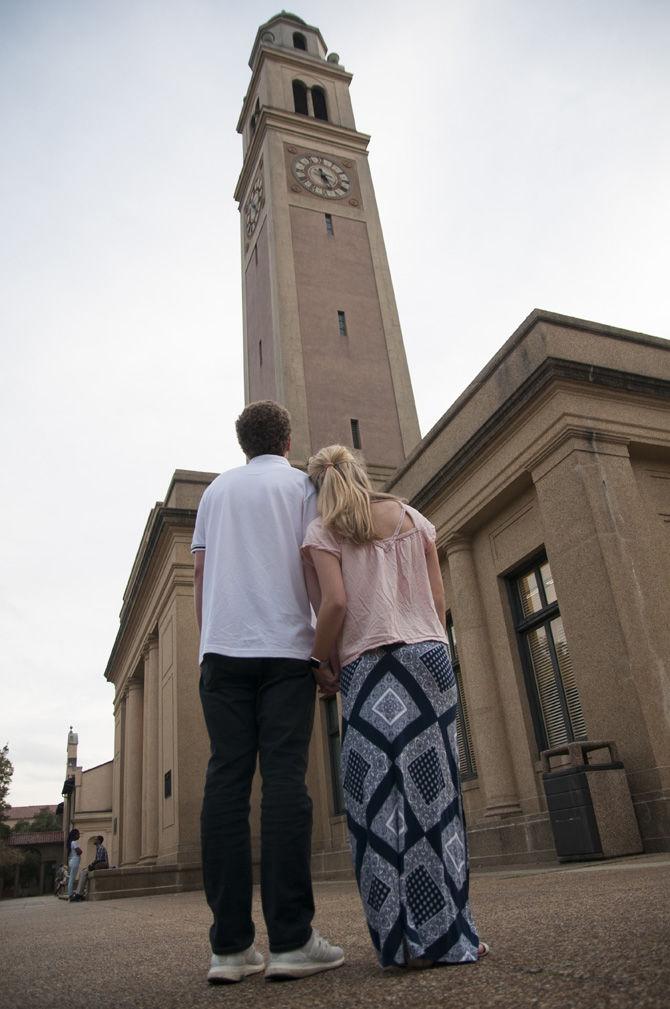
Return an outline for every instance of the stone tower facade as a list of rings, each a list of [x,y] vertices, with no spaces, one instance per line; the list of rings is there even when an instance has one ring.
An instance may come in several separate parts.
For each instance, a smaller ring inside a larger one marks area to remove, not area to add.
[[[250,57],[252,76],[237,127],[243,138],[244,163],[235,192],[241,219],[246,402],[269,397],[285,404],[293,418],[291,461],[301,466],[321,446],[338,442],[361,449],[376,483],[388,478],[419,441],[420,433],[386,253],[367,157],[368,136],[356,130],[349,89],[352,76],[327,49],[319,29],[284,11],[259,28]]]

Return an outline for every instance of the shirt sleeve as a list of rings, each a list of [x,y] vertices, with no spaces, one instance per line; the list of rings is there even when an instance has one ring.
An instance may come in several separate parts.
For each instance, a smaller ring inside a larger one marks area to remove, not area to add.
[[[317,504],[317,494],[316,489],[310,480],[306,490],[305,497],[303,501],[302,534],[304,539],[311,523],[318,517]]]
[[[307,562],[312,563],[310,555],[310,548],[323,550],[341,558],[341,545],[337,536],[324,527],[320,518],[318,518],[309,524],[302,546],[302,553],[303,557]]]
[[[191,548],[192,553],[206,550],[206,539],[205,534],[207,502],[207,491],[205,491],[199,505],[197,513]]]

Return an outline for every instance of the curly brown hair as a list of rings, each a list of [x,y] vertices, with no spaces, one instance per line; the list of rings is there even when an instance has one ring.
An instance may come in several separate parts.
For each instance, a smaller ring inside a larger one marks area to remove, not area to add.
[[[291,430],[290,414],[283,406],[271,400],[263,400],[248,404],[238,418],[235,425],[238,441],[245,455],[250,458],[265,454],[285,455],[289,446]]]

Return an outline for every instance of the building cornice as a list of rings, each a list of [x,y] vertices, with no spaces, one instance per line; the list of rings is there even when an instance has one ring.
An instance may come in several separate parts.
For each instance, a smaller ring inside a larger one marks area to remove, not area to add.
[[[670,340],[568,316],[541,309],[534,309],[449,408],[421,440],[397,471],[387,486],[390,490],[413,465],[417,458],[421,456],[432,442],[436,440],[459,413],[533,329],[544,323],[549,325],[606,337],[610,339],[631,343],[670,352]],[[587,370],[597,366],[586,365]]]
[[[486,420],[477,430],[433,475],[411,499],[411,504],[419,510],[427,508],[435,498],[471,464],[478,461],[486,448],[522,411],[528,404],[554,383],[563,382],[577,383],[627,394],[670,401],[670,380],[572,361],[548,357]],[[427,437],[385,489],[391,489],[426,447]],[[447,421],[439,425],[439,432],[446,428]],[[453,408],[445,416],[452,415]]]
[[[345,70],[340,64],[326,61],[302,51],[264,45],[259,50],[258,56],[243,103],[236,129],[238,133],[242,134],[250,106],[251,107],[262,68],[265,61],[276,62],[288,67],[292,67],[298,72],[310,71],[314,74],[326,78],[342,80],[349,82],[353,79],[353,74]]]
[[[161,505],[154,509],[149,527],[145,534],[140,552],[138,556],[132,578],[127,588],[120,616],[120,624],[105,671],[105,678],[112,681],[112,671],[136,603],[141,592],[149,568],[158,550],[161,541],[167,533],[177,528],[194,528],[197,509],[169,508]]]
[[[289,132],[297,144],[302,142],[305,147],[313,147],[320,142],[335,144],[339,149],[349,151],[354,155],[366,154],[370,136],[332,123],[288,111],[265,107],[261,111],[255,135],[246,153],[243,166],[235,188],[234,197],[238,204],[242,201],[258,161],[266,134],[271,130]]]

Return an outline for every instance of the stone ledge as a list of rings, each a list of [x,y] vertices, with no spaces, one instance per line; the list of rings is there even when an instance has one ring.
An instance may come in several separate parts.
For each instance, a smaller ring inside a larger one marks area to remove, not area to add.
[[[172,864],[168,865],[136,866],[117,868],[91,873],[88,898],[93,901],[120,898],[185,892],[202,888],[202,873],[200,864],[192,864],[182,865]]]

